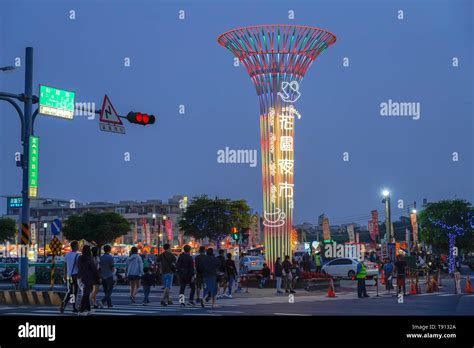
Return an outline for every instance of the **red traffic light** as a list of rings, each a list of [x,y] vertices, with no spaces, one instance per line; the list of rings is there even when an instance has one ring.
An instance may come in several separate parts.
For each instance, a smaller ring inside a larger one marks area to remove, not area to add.
[[[155,116],[153,115],[149,115],[145,113],[135,112],[129,112],[127,116],[127,120],[131,123],[139,124],[144,125],[154,124],[155,122]]]

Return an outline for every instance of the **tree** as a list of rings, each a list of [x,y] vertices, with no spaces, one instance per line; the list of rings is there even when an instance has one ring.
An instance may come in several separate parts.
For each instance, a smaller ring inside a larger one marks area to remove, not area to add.
[[[205,195],[201,195],[193,198],[185,211],[182,215],[179,224],[180,229],[183,230],[185,235],[199,239],[208,238],[215,241],[219,240],[230,234],[232,227],[236,227],[241,230],[249,228],[251,219],[250,208],[245,200],[237,200],[233,201],[228,199],[221,199],[217,197],[214,199],[210,199]]]
[[[420,239],[434,248],[440,251],[448,252],[449,234],[454,233],[453,228],[460,228],[464,232],[456,237],[456,246],[460,249],[469,250],[473,250],[474,246],[474,239],[472,223],[474,215],[474,211],[471,203],[465,200],[458,199],[454,200],[444,200],[437,202],[427,204],[425,208],[419,215],[418,220],[421,226]]]
[[[0,242],[3,242],[9,239],[14,237],[17,231],[16,230],[16,225],[15,221],[9,218],[0,218]]]
[[[126,234],[130,229],[130,225],[128,221],[119,214],[111,212],[97,213],[92,213],[88,212],[81,215],[72,215],[65,221],[63,229],[63,235],[69,240],[79,240],[83,239],[100,248],[104,245],[112,242],[116,239]]]

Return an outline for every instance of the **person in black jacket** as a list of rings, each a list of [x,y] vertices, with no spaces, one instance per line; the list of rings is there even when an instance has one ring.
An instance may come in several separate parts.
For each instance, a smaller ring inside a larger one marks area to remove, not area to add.
[[[200,246],[199,251],[199,255],[196,256],[194,262],[195,260],[195,268],[196,272],[195,281],[195,285],[197,292],[196,300],[199,303],[204,307],[204,303],[201,300],[201,292],[204,286],[203,278],[204,268],[203,263],[206,256],[206,250],[204,246]]]
[[[204,270],[203,275],[203,279],[206,287],[205,291],[206,295],[205,299],[207,303],[212,298],[212,306],[215,307],[215,300],[217,293],[217,276],[218,270],[220,266],[220,261],[215,257],[213,252],[213,248],[208,248],[206,253],[206,257],[204,259],[203,266]],[[204,306],[203,300],[201,300],[201,306]]]
[[[290,257],[288,255],[284,257],[286,258],[285,259],[282,264],[283,270],[283,278],[285,285],[285,289],[286,293],[295,293],[293,289],[292,282],[292,274],[291,270],[292,268],[292,264],[290,261]]]
[[[190,254],[191,248],[188,244],[183,247],[184,252],[180,255],[177,261],[177,266],[180,283],[180,292],[179,301],[181,306],[185,307],[184,293],[187,283],[190,287],[190,295],[188,305],[195,306],[194,298],[195,288],[194,277],[195,273],[194,264],[194,260]]]
[[[77,277],[83,285],[83,294],[79,310],[79,315],[88,315],[91,310],[90,299],[90,295],[94,285],[100,277],[97,267],[93,260],[90,246],[87,245],[82,248],[82,255],[78,259],[78,275]]]
[[[279,294],[284,292],[281,289],[282,280],[283,274],[283,270],[280,257],[278,257],[275,263],[274,268],[275,269],[274,274],[275,274],[277,293]]]
[[[267,264],[265,263],[264,262],[263,267],[261,277],[259,284],[259,288],[262,289],[264,286],[266,282],[270,277],[271,271]]]
[[[217,258],[219,262],[219,266],[217,272],[217,279],[216,279],[218,287],[218,292],[217,297],[223,297],[225,294],[225,290],[227,281],[226,272],[226,260],[224,256],[225,250],[221,249],[219,249]]]
[[[156,282],[156,275],[152,273],[150,268],[148,267],[144,267],[143,270],[144,273],[141,278],[141,281],[143,289],[144,296],[143,305],[146,305],[150,303],[149,299],[149,295],[151,291],[151,286],[155,286]]]
[[[232,258],[232,254],[228,252],[227,257],[227,259],[225,264],[226,276],[227,280],[228,288],[227,294],[225,296],[228,298],[232,298],[232,288],[235,281],[238,275],[236,267],[235,262]]]

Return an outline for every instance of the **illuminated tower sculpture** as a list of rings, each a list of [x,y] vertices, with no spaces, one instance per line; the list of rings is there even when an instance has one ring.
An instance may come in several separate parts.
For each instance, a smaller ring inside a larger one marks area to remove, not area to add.
[[[295,117],[301,117],[293,105],[300,96],[299,85],[308,68],[318,55],[336,41],[336,36],[325,30],[305,26],[283,25],[264,25],[236,29],[222,34],[218,39],[218,43],[232,52],[245,66],[256,88],[260,104],[261,147],[264,206],[263,218],[266,260],[271,268],[277,258],[292,254],[291,235],[293,221],[294,193],[294,129]]]

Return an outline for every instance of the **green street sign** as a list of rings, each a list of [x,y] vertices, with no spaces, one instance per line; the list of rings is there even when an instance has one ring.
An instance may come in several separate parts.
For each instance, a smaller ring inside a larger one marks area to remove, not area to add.
[[[29,197],[34,198],[38,196],[38,169],[39,147],[39,138],[35,136],[30,136],[29,151],[29,174],[28,178],[29,182]]]
[[[46,115],[54,116],[66,119],[72,120],[74,116],[75,98],[75,92],[68,91],[47,86],[41,84],[40,86],[39,109],[39,113]]]

